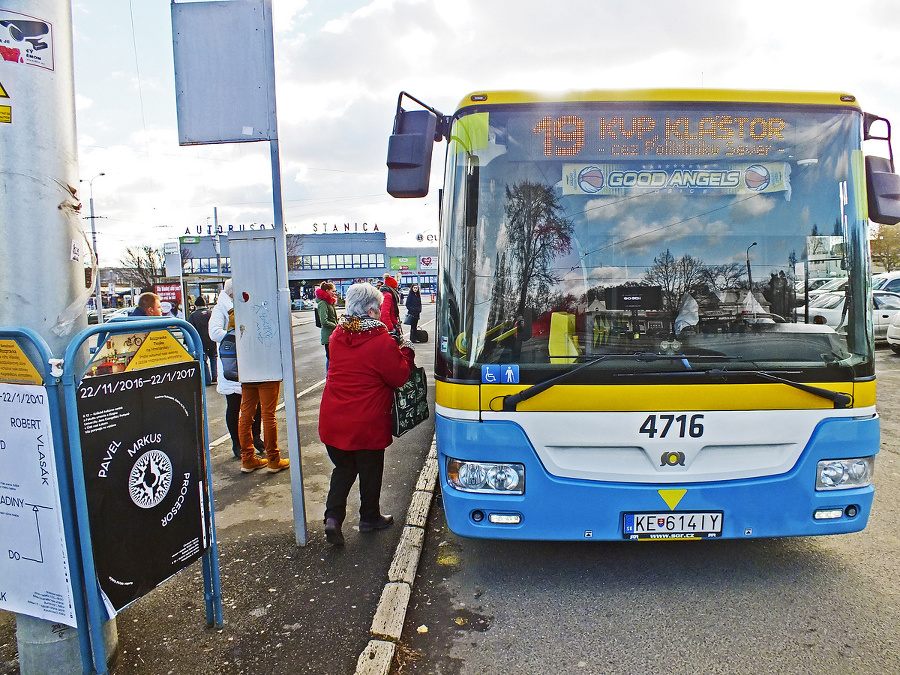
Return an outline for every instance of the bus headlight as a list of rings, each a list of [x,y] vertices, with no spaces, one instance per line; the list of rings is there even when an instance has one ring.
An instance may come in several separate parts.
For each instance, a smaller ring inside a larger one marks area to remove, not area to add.
[[[524,494],[525,472],[524,465],[515,463],[475,462],[447,458],[447,477],[451,486],[461,491],[481,493]]]
[[[874,463],[874,456],[860,458],[833,460],[822,460],[817,463],[816,490],[834,490],[855,488],[869,486],[872,482]]]

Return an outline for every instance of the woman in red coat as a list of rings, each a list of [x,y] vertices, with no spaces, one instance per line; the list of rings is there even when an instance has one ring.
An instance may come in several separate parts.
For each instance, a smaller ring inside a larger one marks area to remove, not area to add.
[[[395,331],[402,334],[402,326],[399,315],[400,299],[398,288],[398,281],[388,274],[384,274],[384,283],[381,288],[384,298],[380,313],[380,319],[385,325],[388,331]]]
[[[320,406],[319,435],[334,466],[325,511],[325,536],[330,543],[339,545],[344,543],[341,527],[346,514],[347,498],[358,475],[360,495],[360,532],[368,532],[389,527],[393,522],[392,516],[380,514],[380,501],[385,449],[391,442],[393,390],[406,383],[414,363],[414,350],[407,340],[400,346],[380,320],[383,294],[369,283],[353,284],[346,293],[346,310],[330,338],[330,361],[328,375]]]

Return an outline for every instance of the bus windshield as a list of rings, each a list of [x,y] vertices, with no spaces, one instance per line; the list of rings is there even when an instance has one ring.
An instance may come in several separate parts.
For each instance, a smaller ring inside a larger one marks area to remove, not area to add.
[[[454,119],[448,151],[442,222],[438,376],[481,382],[483,365],[517,364],[521,383],[534,383],[594,360],[595,366],[579,369],[578,382],[622,382],[624,376],[668,377],[726,371],[783,371],[804,379],[824,381],[873,375],[873,340],[869,327],[870,295],[861,147],[861,114],[854,108],[736,103],[583,103],[517,104],[464,108]],[[835,278],[836,310],[815,313],[811,291],[821,278]]]

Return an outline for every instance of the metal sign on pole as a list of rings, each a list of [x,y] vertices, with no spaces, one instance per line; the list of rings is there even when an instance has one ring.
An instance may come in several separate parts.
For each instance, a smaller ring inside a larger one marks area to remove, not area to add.
[[[306,523],[297,411],[294,358],[279,154],[275,96],[274,45],[271,0],[235,0],[231,2],[171,2],[176,89],[176,104],[180,145],[269,141],[273,189],[276,300],[280,355],[283,361],[283,386],[292,492],[295,538],[299,545],[306,545]],[[237,271],[230,244],[233,273]],[[235,44],[243,45],[241,50],[234,49]]]

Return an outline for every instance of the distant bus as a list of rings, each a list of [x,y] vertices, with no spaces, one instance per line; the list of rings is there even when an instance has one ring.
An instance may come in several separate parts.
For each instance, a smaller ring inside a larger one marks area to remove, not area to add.
[[[888,121],[864,112],[849,94],[710,90],[576,92],[555,97],[525,92],[479,92],[466,97],[453,115],[446,115],[402,93],[389,148],[388,192],[398,197],[426,195],[434,140],[448,139],[442,201],[436,327],[436,435],[444,508],[451,531],[469,537],[521,539],[684,540],[838,534],[865,529],[873,498],[873,470],[879,443],[867,219],[892,225],[900,221],[900,179],[894,172]],[[807,283],[822,276],[825,262],[848,276],[840,330],[810,322],[805,311]],[[863,141],[887,149],[887,158],[863,155]],[[404,97],[422,107],[406,111]]]

